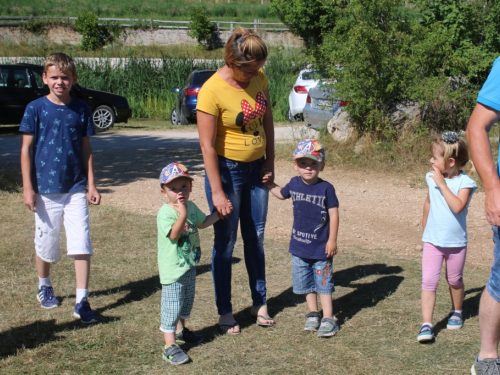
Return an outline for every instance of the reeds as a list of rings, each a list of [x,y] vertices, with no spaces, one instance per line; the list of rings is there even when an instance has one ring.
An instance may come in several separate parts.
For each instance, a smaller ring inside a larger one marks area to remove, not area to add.
[[[201,60],[184,57],[172,57],[164,56],[158,59],[135,57],[113,59],[93,60],[86,62],[79,62],[77,67],[80,85],[87,87],[110,92],[125,96],[128,100],[135,118],[150,118],[169,119],[177,94],[171,91],[173,87],[182,87],[186,79],[193,70],[216,70],[224,64],[222,60]],[[264,68],[269,78],[269,88],[275,121],[285,121],[289,92],[299,70],[291,60],[279,55],[270,57]]]

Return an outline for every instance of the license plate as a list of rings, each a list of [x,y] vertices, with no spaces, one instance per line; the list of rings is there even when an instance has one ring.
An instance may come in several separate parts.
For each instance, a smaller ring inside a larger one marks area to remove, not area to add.
[[[316,106],[321,107],[330,107],[332,104],[330,100],[324,99],[317,99],[316,102]]]

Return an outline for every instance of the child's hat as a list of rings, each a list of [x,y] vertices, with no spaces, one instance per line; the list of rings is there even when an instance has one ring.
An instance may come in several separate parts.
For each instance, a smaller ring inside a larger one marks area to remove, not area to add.
[[[322,163],[325,159],[325,153],[323,145],[318,141],[314,139],[307,139],[302,141],[298,144],[296,148],[293,156],[293,160],[301,158],[309,158],[315,160]]]
[[[175,179],[179,177],[185,177],[193,181],[193,178],[189,174],[187,168],[183,164],[174,162],[175,163],[171,163],[162,169],[159,179],[160,181],[160,185],[167,184]]]

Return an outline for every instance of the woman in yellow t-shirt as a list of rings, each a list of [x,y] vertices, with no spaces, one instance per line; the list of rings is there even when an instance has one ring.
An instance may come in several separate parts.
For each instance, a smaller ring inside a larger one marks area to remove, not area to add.
[[[197,118],[200,141],[205,167],[205,182],[207,199],[211,210],[216,209],[222,219],[214,225],[214,244],[212,258],[212,269],[219,320],[219,327],[224,334],[240,334],[240,328],[233,315],[231,300],[231,276],[232,254],[236,240],[239,220],[244,246],[244,254],[252,297],[251,314],[256,318],[257,325],[270,326],[276,324],[268,314],[266,296],[265,261],[263,244],[268,202],[268,190],[264,184],[271,183],[274,178],[274,127],[267,78],[262,69],[266,61],[268,50],[263,40],[251,30],[239,28],[229,37],[225,47],[225,65],[204,84],[198,95]]]

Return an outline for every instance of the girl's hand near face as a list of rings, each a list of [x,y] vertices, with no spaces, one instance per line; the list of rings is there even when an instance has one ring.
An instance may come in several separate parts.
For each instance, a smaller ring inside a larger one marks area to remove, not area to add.
[[[430,176],[435,182],[438,187],[441,188],[446,185],[444,177],[441,173],[437,166],[433,165],[432,168],[432,173]]]

